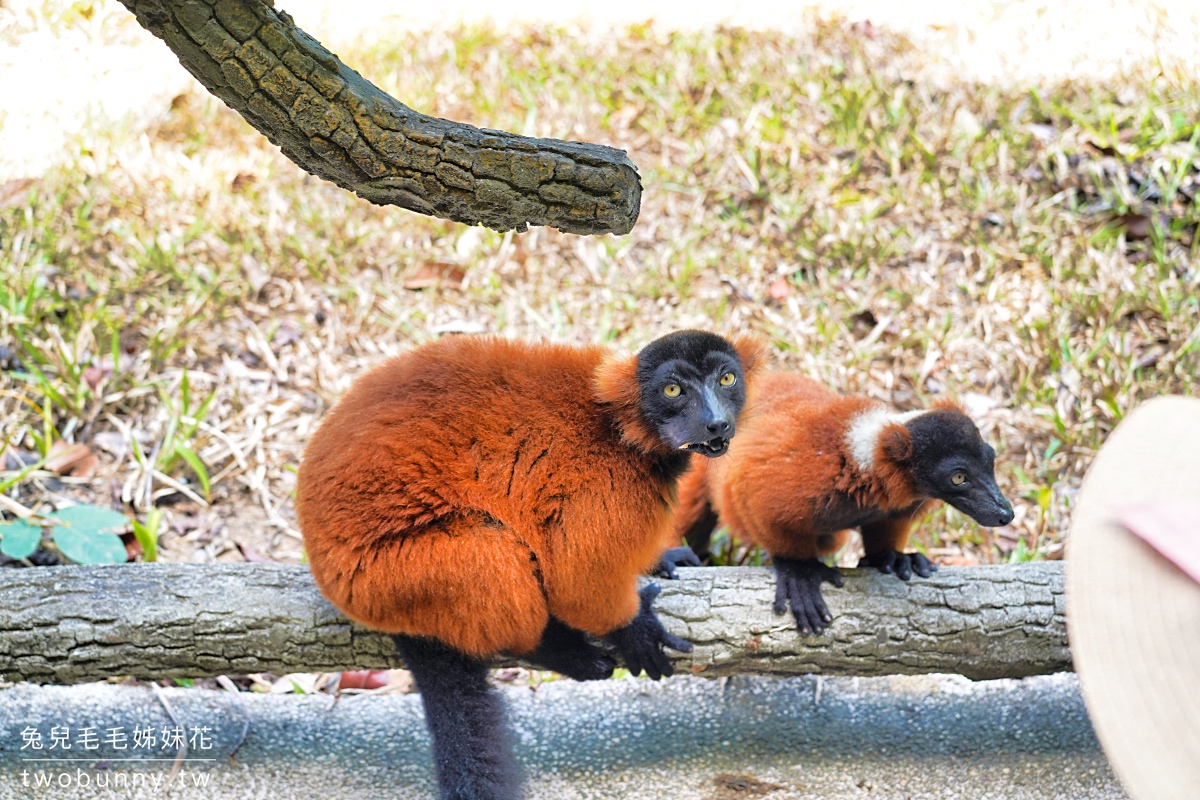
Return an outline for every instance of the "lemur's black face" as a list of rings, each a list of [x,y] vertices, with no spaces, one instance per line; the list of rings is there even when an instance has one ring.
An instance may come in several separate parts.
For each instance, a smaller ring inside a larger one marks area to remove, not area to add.
[[[658,339],[648,345],[638,354],[637,376],[641,394],[641,410],[643,417],[654,429],[663,442],[673,450],[687,450],[711,457],[723,455],[736,431],[736,421],[745,401],[745,389],[742,365],[735,349],[724,339],[713,334],[699,331],[680,331]]]
[[[989,527],[1004,525],[1012,521],[1014,514],[1012,507],[999,491],[994,478],[995,450],[983,440],[973,422],[961,412],[948,409],[936,409],[910,420],[907,425],[913,444],[913,472],[918,494],[942,500],[976,520],[979,524]]]

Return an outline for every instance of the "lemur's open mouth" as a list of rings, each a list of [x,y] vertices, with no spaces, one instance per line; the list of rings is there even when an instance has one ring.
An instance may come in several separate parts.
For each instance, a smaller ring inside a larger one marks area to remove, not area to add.
[[[722,455],[727,449],[730,440],[726,438],[716,438],[705,442],[700,442],[685,444],[679,449],[684,449],[695,453],[699,453],[709,457],[714,457]]]

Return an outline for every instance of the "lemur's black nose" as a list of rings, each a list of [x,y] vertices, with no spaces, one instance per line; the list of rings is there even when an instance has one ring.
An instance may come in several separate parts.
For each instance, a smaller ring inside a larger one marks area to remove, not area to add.
[[[715,437],[726,435],[732,428],[732,423],[728,420],[719,420],[717,421],[709,422],[706,427],[709,434]]]

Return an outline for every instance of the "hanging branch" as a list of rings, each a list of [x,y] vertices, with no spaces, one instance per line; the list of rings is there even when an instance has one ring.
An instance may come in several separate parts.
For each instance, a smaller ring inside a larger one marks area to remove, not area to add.
[[[639,214],[641,187],[637,171],[623,151],[602,145],[526,137],[438,119],[414,111],[368,82],[296,25],[288,14],[260,0],[121,0],[143,26],[165,42],[193,76],[281,149],[298,166],[379,205],[395,205],[424,214],[502,230],[524,231],[528,225],[542,225],[577,234],[629,233]]]

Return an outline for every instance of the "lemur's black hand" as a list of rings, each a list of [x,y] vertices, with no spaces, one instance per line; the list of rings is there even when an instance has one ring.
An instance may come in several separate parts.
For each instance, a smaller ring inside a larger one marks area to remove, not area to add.
[[[525,660],[536,666],[552,670],[578,681],[607,679],[612,674],[617,662],[601,648],[590,642],[583,632],[573,629],[551,615],[538,647],[532,652],[524,656]]]
[[[679,579],[675,568],[681,566],[698,567],[702,566],[702,562],[689,545],[666,549],[660,561],[654,570],[654,574],[671,580]]]
[[[649,584],[638,592],[641,599],[639,612],[629,624],[610,633],[606,638],[617,648],[630,672],[636,676],[644,670],[653,681],[673,674],[673,668],[663,648],[668,648],[688,654],[693,648],[691,644],[667,632],[652,610],[652,603],[662,589],[656,584]]]
[[[821,633],[832,619],[821,594],[820,585],[824,580],[839,588],[843,585],[840,571],[814,558],[804,560],[773,557],[777,580],[774,610],[776,614],[784,614],[790,607],[802,634]]]
[[[869,554],[859,561],[859,567],[871,566],[876,568],[884,574],[894,574],[904,581],[909,581],[913,573],[923,578],[928,578],[937,570],[936,566],[920,553],[907,554],[894,551],[882,551],[877,553]]]

